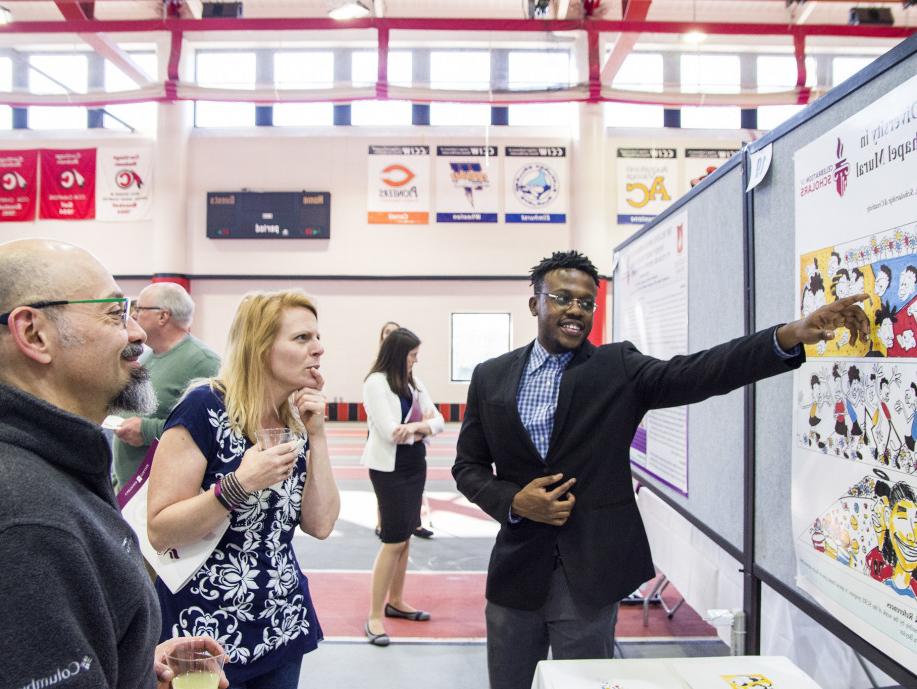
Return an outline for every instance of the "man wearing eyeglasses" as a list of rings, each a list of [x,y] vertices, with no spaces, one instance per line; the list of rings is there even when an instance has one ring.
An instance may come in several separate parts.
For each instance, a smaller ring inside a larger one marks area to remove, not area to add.
[[[146,373],[138,361],[146,334],[129,315],[130,304],[103,266],[89,254],[73,245],[43,240],[20,240],[0,245],[0,561],[4,564],[0,593],[0,687],[69,687],[75,689],[167,689],[172,675],[161,662],[173,642],[157,645],[161,624],[157,599],[142,563],[136,536],[119,512],[109,478],[111,454],[99,424],[109,412],[147,413],[156,404]],[[219,645],[209,640],[209,647],[219,653]]]
[[[594,347],[589,341],[599,277],[589,258],[572,251],[555,253],[532,269],[529,309],[537,319],[537,338],[526,346],[479,365],[473,373],[453,471],[459,490],[501,524],[489,565],[486,593],[487,653],[491,689],[529,689],[538,661],[546,658],[550,646],[553,659],[612,658],[618,602],[655,575],[647,539],[634,498],[629,462],[629,447],[639,422],[647,410],[696,402],[800,366],[806,358],[800,345],[833,338],[836,327],[850,328],[852,341],[868,333],[869,321],[856,303],[867,295],[851,296],[820,308],[801,320],[743,337],[696,354],[662,361],[642,354],[629,342]]]
[[[152,442],[161,435],[166,419],[192,379],[215,377],[220,364],[219,357],[202,342],[190,334],[195,305],[187,291],[179,284],[163,282],[150,285],[141,291],[133,307],[136,319],[147,335],[147,345],[152,349],[141,357],[141,362],[148,371],[159,404],[150,415],[127,417],[114,432],[116,437],[113,445],[114,469],[119,489],[127,485],[138,469]]]

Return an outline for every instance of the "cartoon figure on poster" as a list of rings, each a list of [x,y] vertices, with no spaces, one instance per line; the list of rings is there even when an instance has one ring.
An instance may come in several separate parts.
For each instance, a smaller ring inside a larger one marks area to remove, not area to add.
[[[873,323],[873,336],[867,341],[851,347],[846,333],[830,344],[824,342],[806,348],[808,358],[834,356],[843,357],[917,357],[917,247],[917,225],[911,225],[842,245],[826,248],[802,255],[800,270],[800,310],[804,316],[822,305],[855,293],[866,292],[871,298],[861,303]]]
[[[917,606],[917,579],[914,574],[917,567],[917,490],[907,481],[892,481],[888,473],[875,468],[872,473],[858,482],[817,518],[802,537],[816,551],[885,586],[893,592]]]
[[[730,689],[780,689],[770,679],[761,674],[751,674],[747,675],[723,675],[722,678],[727,684]]]
[[[806,392],[800,391],[798,397],[799,420],[797,426],[797,441],[800,446],[825,454],[892,468],[907,474],[917,474],[917,370],[913,371],[915,378],[906,384],[899,367],[880,364],[850,363],[836,361],[828,368],[824,365],[818,368],[806,363],[808,385]]]

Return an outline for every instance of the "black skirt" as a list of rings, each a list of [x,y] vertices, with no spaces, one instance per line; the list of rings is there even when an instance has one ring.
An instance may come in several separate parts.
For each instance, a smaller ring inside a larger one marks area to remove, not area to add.
[[[387,472],[370,469],[369,474],[378,502],[380,513],[381,539],[382,543],[400,543],[408,540],[420,522],[420,511],[427,470],[426,459],[426,447],[422,441],[409,445],[396,445],[395,471]]]

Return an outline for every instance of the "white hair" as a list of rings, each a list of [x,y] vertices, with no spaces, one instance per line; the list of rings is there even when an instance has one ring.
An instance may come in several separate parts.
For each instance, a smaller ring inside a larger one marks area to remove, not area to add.
[[[176,324],[185,327],[189,327],[193,319],[195,304],[186,290],[179,284],[168,282],[156,283],[150,288],[154,295],[157,302],[156,306],[169,311]]]

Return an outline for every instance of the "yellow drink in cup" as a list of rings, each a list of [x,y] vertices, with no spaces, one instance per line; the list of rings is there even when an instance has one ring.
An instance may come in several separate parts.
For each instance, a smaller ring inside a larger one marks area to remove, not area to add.
[[[174,677],[172,684],[173,689],[218,689],[219,679],[219,674],[211,672],[191,672],[184,675]]]
[[[218,689],[223,666],[226,658],[226,654],[215,655],[209,651],[201,639],[190,639],[173,647],[165,657],[166,664],[173,671],[172,689]]]

